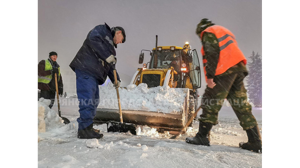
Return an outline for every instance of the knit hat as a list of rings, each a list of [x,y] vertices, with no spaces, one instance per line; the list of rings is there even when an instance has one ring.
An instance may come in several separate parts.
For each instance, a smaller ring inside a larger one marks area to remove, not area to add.
[[[201,34],[202,31],[209,27],[216,24],[212,23],[209,19],[206,18],[203,18],[197,26],[196,30],[196,34],[198,35]]]
[[[124,43],[126,40],[126,36],[125,31],[122,27],[118,26],[114,27],[113,28],[112,26],[111,31],[113,38],[115,36],[115,32],[120,30],[121,31],[124,38],[123,39],[122,43]],[[117,46],[118,45],[114,44],[115,48],[117,48]]]
[[[51,51],[49,54],[49,58],[50,57],[53,55],[57,55],[58,56],[56,52],[55,51]]]

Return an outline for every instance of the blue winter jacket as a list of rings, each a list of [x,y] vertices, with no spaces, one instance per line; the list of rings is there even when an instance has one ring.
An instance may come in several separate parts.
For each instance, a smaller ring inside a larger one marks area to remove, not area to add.
[[[92,29],[88,34],[82,46],[70,64],[71,69],[75,72],[75,69],[78,69],[94,77],[99,81],[99,85],[103,84],[108,76],[113,83],[114,81],[113,69],[115,68],[115,65],[108,64],[105,60],[111,55],[116,56],[116,52],[114,47],[113,40],[110,27],[106,23],[103,25],[99,25]],[[117,72],[117,77],[120,82],[119,76]]]

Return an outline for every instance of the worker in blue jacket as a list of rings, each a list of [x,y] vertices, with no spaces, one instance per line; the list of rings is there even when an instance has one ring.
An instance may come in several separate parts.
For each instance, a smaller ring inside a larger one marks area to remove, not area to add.
[[[105,22],[105,24],[97,26],[90,31],[87,36],[82,46],[79,50],[75,57],[72,61],[70,65],[71,69],[76,73],[76,80],[77,94],[79,102],[79,110],[80,116],[77,120],[78,124],[78,132],[77,137],[81,139],[90,139],[95,138],[99,139],[103,137],[103,134],[100,134],[99,130],[93,129],[93,119],[96,113],[96,110],[99,103],[99,89],[98,85],[103,84],[108,76],[113,83],[115,83],[113,72],[115,68],[116,60],[116,53],[115,48],[117,48],[117,44],[125,42],[126,38],[125,30],[120,26],[110,28]],[[119,76],[117,72],[117,77],[118,81],[115,87],[119,87],[121,81]]]

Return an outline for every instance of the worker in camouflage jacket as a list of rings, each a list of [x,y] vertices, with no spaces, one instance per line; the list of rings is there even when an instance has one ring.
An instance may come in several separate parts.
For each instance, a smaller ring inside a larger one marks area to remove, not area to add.
[[[237,44],[235,37],[229,30],[221,26],[213,24],[210,20],[205,18],[197,25],[196,34],[200,37],[202,44],[203,66],[207,84],[207,87],[201,101],[201,107],[203,111],[200,117],[199,131],[195,137],[186,138],[187,143],[210,146],[210,143],[208,139],[208,135],[213,125],[218,124],[218,113],[220,110],[225,98],[231,105],[240,122],[241,127],[247,132],[248,139],[248,143],[240,143],[239,146],[244,149],[260,152],[262,148],[261,138],[257,122],[252,113],[252,108],[247,99],[247,91],[245,88],[243,80],[249,74],[245,66],[247,61]]]
[[[56,52],[53,51],[49,53],[49,58],[46,60],[41,60],[38,65],[38,88],[40,91],[38,98],[39,99],[42,97],[46,99],[50,99],[51,101],[49,108],[52,108],[53,104],[54,104],[56,92],[55,77],[55,72],[57,75],[58,87],[59,95],[63,95],[63,82],[62,77],[60,71],[60,67],[56,60],[58,56]]]

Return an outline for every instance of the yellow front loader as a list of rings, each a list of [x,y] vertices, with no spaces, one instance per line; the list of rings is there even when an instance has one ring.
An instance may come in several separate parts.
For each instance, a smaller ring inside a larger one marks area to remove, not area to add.
[[[192,50],[188,42],[183,45],[183,47],[175,46],[157,46],[157,35],[156,38],[156,46],[152,51],[143,49],[139,57],[139,63],[144,65],[142,68],[138,68],[131,81],[130,84],[138,85],[145,82],[149,88],[160,86],[181,89],[186,93],[182,111],[174,113],[164,113],[153,111],[134,110],[122,109],[124,123],[133,123],[139,125],[147,125],[151,127],[156,128],[160,131],[179,131],[184,127],[188,120],[195,112],[198,100],[197,89],[201,87],[201,75],[199,59],[195,49]],[[119,114],[117,109],[98,108],[94,120],[95,123],[104,123],[110,121],[119,121]],[[150,52],[150,62],[143,64],[145,51]]]

